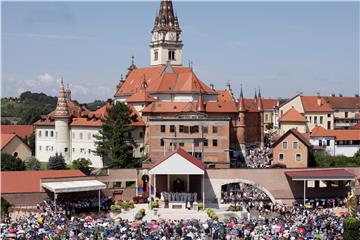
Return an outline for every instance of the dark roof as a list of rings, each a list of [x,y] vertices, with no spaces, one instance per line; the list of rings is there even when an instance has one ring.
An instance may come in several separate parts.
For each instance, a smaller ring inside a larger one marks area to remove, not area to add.
[[[326,180],[347,179],[355,179],[355,175],[351,173],[344,169],[326,169],[322,170],[313,170],[293,171],[286,171],[285,173],[287,176],[292,178],[292,180],[300,180],[315,179]]]
[[[277,145],[290,134],[292,134],[302,142],[308,147],[312,146],[311,145],[308,139],[302,134],[295,129],[293,128],[294,129],[290,129],[284,134],[274,142],[273,147],[275,147]]]

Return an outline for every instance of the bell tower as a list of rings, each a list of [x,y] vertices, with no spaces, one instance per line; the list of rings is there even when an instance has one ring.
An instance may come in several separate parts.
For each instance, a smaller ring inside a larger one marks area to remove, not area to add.
[[[177,16],[174,15],[173,5],[171,0],[162,0],[160,6],[159,12],[155,19],[154,27],[152,31],[152,38],[150,44],[150,65],[166,65],[169,60],[171,65],[175,65],[182,66],[182,50],[183,44],[181,38],[181,31],[178,20]]]

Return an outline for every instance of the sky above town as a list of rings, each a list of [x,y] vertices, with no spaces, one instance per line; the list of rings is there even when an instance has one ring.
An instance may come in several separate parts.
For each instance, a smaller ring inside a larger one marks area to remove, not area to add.
[[[238,96],[241,84],[246,97],[253,97],[255,89],[260,87],[263,97],[291,97],[299,92],[309,95],[315,95],[318,91],[323,95],[336,94],[353,95],[359,92],[359,2],[181,2],[175,1],[174,5],[183,33],[183,64],[187,66],[191,60],[194,71],[201,80],[208,84],[213,83],[217,89],[224,89],[227,81],[231,83],[234,95]],[[145,2],[2,2],[2,96],[18,96],[22,91],[43,92],[49,95],[56,95],[59,87],[59,79],[63,77],[65,84],[69,84],[72,91],[72,98],[84,102],[112,98],[121,74],[126,74],[133,54],[137,67],[144,67],[150,65],[150,55],[149,44],[155,16],[160,5],[158,1]]]

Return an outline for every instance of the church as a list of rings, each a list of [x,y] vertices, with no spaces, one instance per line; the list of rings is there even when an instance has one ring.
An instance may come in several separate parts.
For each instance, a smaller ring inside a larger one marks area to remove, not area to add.
[[[181,36],[182,32],[179,20],[175,14],[172,1],[166,0],[160,2],[160,8],[151,32],[150,51],[150,67],[137,67],[133,59],[126,75],[117,85],[113,101],[93,112],[71,100],[71,92],[69,88],[65,89],[62,82],[59,91],[57,109],[34,124],[36,129],[36,157],[41,161],[48,161],[49,157],[59,153],[63,155],[68,163],[81,157],[90,159],[94,167],[99,168],[103,167],[103,161],[95,153],[95,136],[101,128],[102,124],[101,119],[106,117],[106,111],[113,103],[122,102],[128,105],[132,112],[131,121],[133,128],[132,136],[137,144],[134,150],[134,157],[140,157],[147,156],[148,160],[144,163],[144,167],[152,165],[171,153],[180,148],[202,162],[206,168],[230,168],[234,162],[241,160],[246,153],[246,149],[251,146],[262,146],[264,139],[264,112],[263,101],[260,91],[253,100],[244,98],[242,88],[238,98],[234,96],[229,82],[224,89],[215,89],[212,84],[208,85],[198,77],[191,67],[183,66],[182,57],[182,50],[184,46]]]

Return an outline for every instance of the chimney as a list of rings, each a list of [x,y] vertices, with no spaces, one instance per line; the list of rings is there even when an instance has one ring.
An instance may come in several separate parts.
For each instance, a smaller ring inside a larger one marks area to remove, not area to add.
[[[342,95],[340,92],[339,97],[343,97],[343,93]]]
[[[321,99],[320,92],[317,92],[317,105],[320,106],[321,106]]]
[[[333,93],[332,92],[331,97],[335,97],[335,94]]]
[[[359,98],[359,94],[355,94],[355,97],[358,98]]]
[[[214,90],[215,90],[214,84],[211,83],[210,86],[211,89]]]

